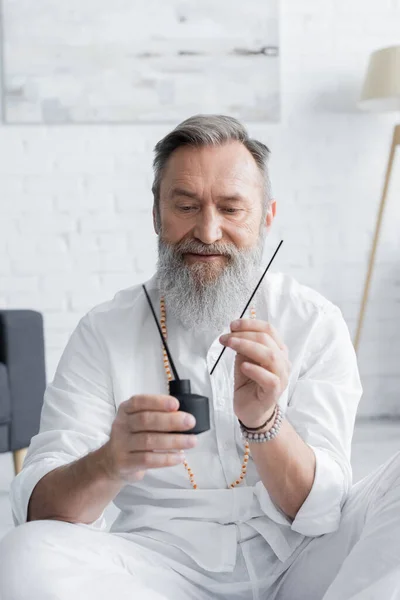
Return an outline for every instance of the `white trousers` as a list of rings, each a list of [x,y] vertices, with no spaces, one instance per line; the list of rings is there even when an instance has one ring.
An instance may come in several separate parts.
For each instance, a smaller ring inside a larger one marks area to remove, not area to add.
[[[231,573],[211,573],[203,570],[179,549],[155,541],[151,549],[144,547],[138,534],[117,534],[95,530],[87,526],[47,520],[26,523],[12,530],[0,543],[0,600],[240,600],[400,600],[400,452],[376,471],[354,485],[342,512],[340,527],[336,532],[313,538],[307,538],[285,563],[273,558],[267,543],[259,535],[237,545],[237,566]]]

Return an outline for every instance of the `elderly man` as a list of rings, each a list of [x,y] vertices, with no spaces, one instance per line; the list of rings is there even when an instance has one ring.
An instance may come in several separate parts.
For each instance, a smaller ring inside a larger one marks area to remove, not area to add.
[[[210,399],[211,429],[197,436],[190,433],[195,421],[168,392],[171,369],[141,285],[126,289],[82,318],[65,349],[54,378],[46,391],[39,434],[32,439],[24,467],[13,483],[11,497],[16,528],[2,541],[0,552],[0,595],[2,600],[208,599],[331,600],[400,599],[400,454],[353,487],[349,457],[356,410],[362,392],[353,348],[340,310],[317,293],[282,274],[268,275],[244,318],[237,320],[259,275],[264,240],[275,216],[276,202],[271,199],[267,163],[269,151],[265,145],[250,138],[241,123],[226,116],[196,116],[183,122],[155,146],[154,224],[159,240],[159,268],[147,286],[180,375],[192,381],[193,391]],[[104,530],[104,510],[112,500],[121,511],[110,532]],[[228,348],[214,372],[209,375],[223,345]]]

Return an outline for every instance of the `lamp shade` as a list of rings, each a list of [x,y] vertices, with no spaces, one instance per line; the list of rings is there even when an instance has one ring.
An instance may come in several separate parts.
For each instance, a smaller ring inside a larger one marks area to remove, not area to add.
[[[372,53],[370,59],[359,103],[359,108],[372,111],[396,111],[400,110],[400,46],[393,46],[378,50]]]

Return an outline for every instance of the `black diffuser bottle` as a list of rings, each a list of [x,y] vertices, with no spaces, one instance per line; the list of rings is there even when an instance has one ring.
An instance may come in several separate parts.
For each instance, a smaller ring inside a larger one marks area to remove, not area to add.
[[[169,382],[169,389],[170,395],[178,399],[180,405],[179,410],[189,413],[195,417],[196,421],[195,427],[185,432],[186,433],[198,434],[210,430],[209,400],[207,397],[192,393],[191,392],[191,384],[190,380],[174,379]]]
[[[209,401],[207,397],[192,393],[190,380],[186,379],[180,379],[176,369],[166,341],[163,335],[152,304],[144,284],[143,288],[163,344],[167,354],[169,362],[175,378],[169,382],[169,391],[170,395],[178,399],[180,405],[179,410],[186,412],[194,416],[197,421],[193,429],[184,432],[187,433],[197,434],[210,430],[210,424]]]

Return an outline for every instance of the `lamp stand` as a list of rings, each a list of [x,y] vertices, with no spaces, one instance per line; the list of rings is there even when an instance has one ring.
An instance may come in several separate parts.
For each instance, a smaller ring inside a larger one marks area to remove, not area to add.
[[[354,342],[354,347],[356,351],[358,351],[361,334],[369,292],[372,275],[375,261],[375,257],[381,230],[382,223],[391,173],[393,165],[396,147],[400,144],[400,124],[394,127],[391,148],[386,172],[384,185],[378,213],[374,236],[369,258],[367,274],[365,281],[362,299]]]

